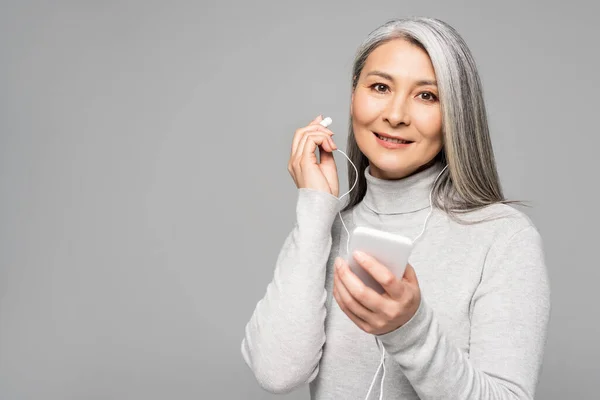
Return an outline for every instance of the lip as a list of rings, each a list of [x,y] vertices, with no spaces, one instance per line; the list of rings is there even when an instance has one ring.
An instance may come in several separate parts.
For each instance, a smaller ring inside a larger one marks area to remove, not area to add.
[[[385,137],[393,139],[397,139],[405,141],[411,141],[407,139],[399,136],[395,136],[391,135],[381,132],[373,132],[374,134]]]
[[[393,136],[383,133],[377,132],[373,132],[376,140],[380,145],[386,148],[391,149],[400,149],[405,148],[409,146],[415,142],[411,141],[408,143],[394,143],[382,140],[377,135],[394,139],[404,140],[408,140],[401,137],[397,137]]]

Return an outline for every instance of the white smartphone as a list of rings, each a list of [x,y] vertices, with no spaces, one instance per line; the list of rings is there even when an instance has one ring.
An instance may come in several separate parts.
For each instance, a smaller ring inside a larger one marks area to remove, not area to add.
[[[412,240],[403,236],[365,227],[356,227],[351,234],[349,246],[349,253],[346,260],[350,268],[363,282],[366,286],[370,287],[378,293],[381,294],[385,292],[382,286],[361,266],[356,261],[353,256],[354,251],[361,251],[373,257],[392,272],[397,278],[402,279],[413,245]]]

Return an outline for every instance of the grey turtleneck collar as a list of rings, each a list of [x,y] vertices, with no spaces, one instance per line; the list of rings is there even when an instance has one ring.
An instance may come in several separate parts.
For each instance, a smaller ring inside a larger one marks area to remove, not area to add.
[[[371,175],[369,166],[365,169],[364,173],[367,183],[367,190],[362,202],[368,208],[372,211],[378,214],[399,214],[415,212],[429,207],[429,198],[433,183],[443,167],[441,163],[437,162],[431,166],[408,177],[396,180],[389,180],[377,178]]]

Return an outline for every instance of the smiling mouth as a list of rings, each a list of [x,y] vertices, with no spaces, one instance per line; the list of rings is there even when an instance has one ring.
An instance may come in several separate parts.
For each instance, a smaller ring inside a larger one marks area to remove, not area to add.
[[[387,142],[399,144],[409,144],[414,142],[412,141],[405,140],[399,139],[395,139],[387,137],[382,136],[375,132],[373,132],[377,138]]]

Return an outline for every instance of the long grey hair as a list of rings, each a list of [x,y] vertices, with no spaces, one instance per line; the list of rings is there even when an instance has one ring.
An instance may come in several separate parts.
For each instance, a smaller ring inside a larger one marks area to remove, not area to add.
[[[448,167],[433,186],[432,199],[433,205],[456,217],[456,213],[461,213],[499,202],[506,203],[500,184],[491,143],[481,84],[475,62],[465,42],[454,28],[437,19],[422,17],[411,17],[390,20],[371,32],[357,50],[352,71],[352,92],[356,87],[362,70],[370,53],[379,46],[393,39],[404,39],[421,48],[429,55],[436,75],[442,116],[443,147],[436,159]],[[356,187],[350,193],[343,211],[349,210],[361,201],[365,194],[367,182],[363,174],[369,162],[357,145],[350,115],[347,154],[358,169],[358,179]],[[354,184],[356,173],[348,162],[348,181],[350,186]]]

